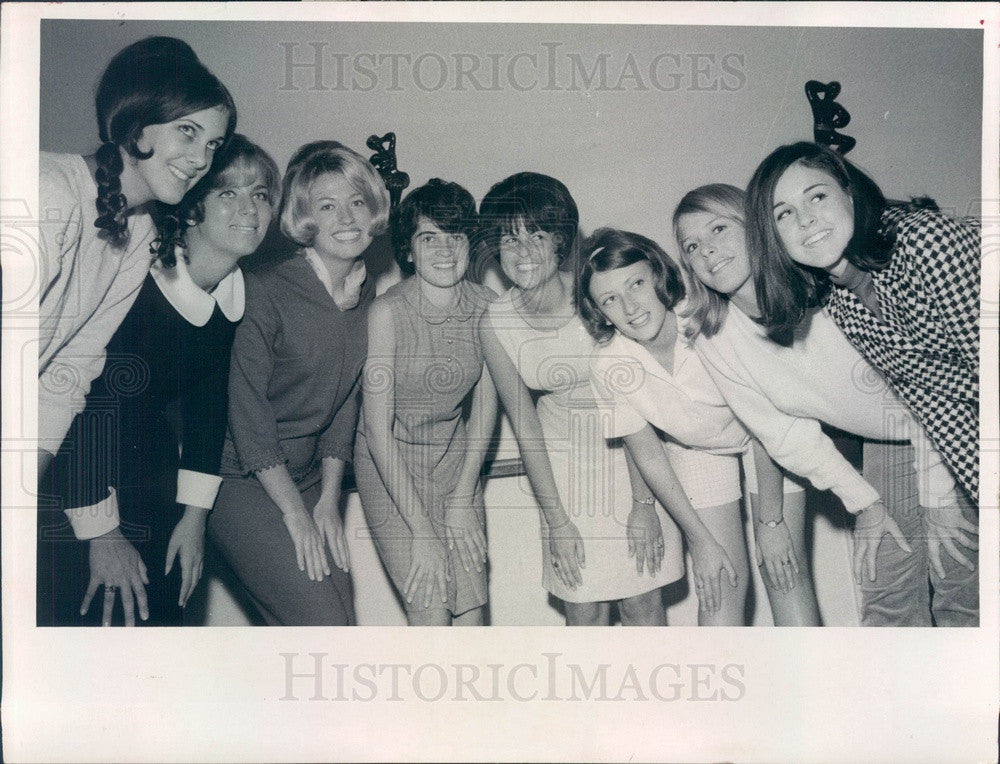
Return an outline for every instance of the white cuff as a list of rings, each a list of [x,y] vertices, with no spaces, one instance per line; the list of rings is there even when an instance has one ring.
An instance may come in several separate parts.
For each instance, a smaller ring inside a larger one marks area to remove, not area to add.
[[[115,489],[109,486],[109,496],[97,504],[89,506],[72,508],[65,510],[77,540],[87,540],[101,536],[118,527],[119,523],[119,512]]]
[[[882,498],[880,494],[845,460],[831,487],[835,494],[840,498],[848,512],[856,514]]]
[[[178,472],[176,502],[183,505],[191,505],[207,509],[212,509],[223,479],[216,475],[181,469]]]

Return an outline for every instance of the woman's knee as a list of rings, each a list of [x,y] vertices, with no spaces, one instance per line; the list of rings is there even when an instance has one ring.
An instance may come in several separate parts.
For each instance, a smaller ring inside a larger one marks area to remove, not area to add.
[[[665,625],[666,621],[665,610],[662,600],[661,589],[657,588],[650,592],[620,600],[619,607],[622,625]]]
[[[600,602],[578,603],[565,602],[566,623],[570,626],[582,626],[607,625],[609,618],[609,603]]]

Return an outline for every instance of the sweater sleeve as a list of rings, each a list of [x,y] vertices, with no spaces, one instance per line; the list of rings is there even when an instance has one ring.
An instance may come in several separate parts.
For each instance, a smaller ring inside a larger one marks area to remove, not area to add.
[[[99,409],[87,409],[74,418],[66,439],[52,463],[46,487],[57,496],[77,539],[84,540],[103,535],[119,525],[119,515],[116,492],[113,484],[117,476],[115,454],[119,453],[113,441],[118,431],[112,422],[110,412]]]
[[[94,311],[73,335],[68,337],[39,373],[38,431],[40,447],[55,453],[68,431],[75,415],[82,411],[92,382],[103,371],[106,355],[105,347],[125,317],[138,294],[152,261],[149,244],[156,232],[149,215],[138,213],[132,217],[127,251],[116,276]],[[85,262],[71,262],[88,253],[80,251],[82,228],[87,222],[90,211],[82,209],[82,203],[62,173],[51,168],[40,175],[40,208],[48,214],[58,210],[61,220],[40,225],[40,259],[43,300],[60,272],[91,267]],[[42,315],[39,319],[43,325],[52,323],[55,317]]]
[[[211,370],[200,377],[198,382],[182,391],[180,401],[182,421],[180,468],[178,474],[177,503],[212,509],[221,481],[219,471],[227,421],[230,358],[227,353],[213,359]]]
[[[267,396],[268,386],[274,366],[274,348],[277,335],[280,329],[278,316],[267,291],[256,278],[247,278],[246,313],[235,334],[231,358],[228,387],[229,393],[229,427],[236,453],[245,474],[288,463],[279,441],[276,417]]]
[[[708,370],[732,410],[752,434],[759,439],[774,461],[794,474],[807,478],[818,490],[833,490],[849,512],[856,513],[880,499],[879,494],[857,471],[823,432],[818,420],[790,415],[777,408],[750,374],[738,361],[728,362],[711,343],[699,340],[696,344],[697,351],[705,361]]]
[[[317,458],[332,457],[348,463],[352,460],[353,448],[359,417],[361,397],[361,373],[355,379],[347,396],[333,418],[330,425],[320,438],[317,453]]]

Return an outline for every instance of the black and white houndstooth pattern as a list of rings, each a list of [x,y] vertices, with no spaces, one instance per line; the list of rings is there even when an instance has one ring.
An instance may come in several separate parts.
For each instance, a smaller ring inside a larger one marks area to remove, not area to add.
[[[978,502],[979,466],[979,363],[980,231],[975,223],[953,220],[937,211],[891,206],[882,215],[882,230],[896,229],[896,245],[890,265],[872,276],[885,323],[879,321],[854,294],[839,285],[832,290],[826,309],[851,342],[879,369],[919,420],[962,486]]]

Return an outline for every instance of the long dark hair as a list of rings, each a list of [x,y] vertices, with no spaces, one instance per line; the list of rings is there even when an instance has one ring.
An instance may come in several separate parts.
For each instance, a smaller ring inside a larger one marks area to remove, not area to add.
[[[199,60],[188,44],[172,37],[148,37],[123,49],[109,63],[99,83],[95,100],[100,146],[96,154],[98,195],[96,201],[97,217],[94,224],[117,246],[123,246],[128,237],[128,226],[123,214],[128,204],[121,190],[120,177],[123,167],[120,149],[136,159],[148,159],[152,154],[142,152],[137,146],[144,127],[170,122],[197,111],[220,106],[228,111],[227,140],[235,128],[237,115],[235,105],[229,91]],[[153,211],[159,233],[151,249],[159,257],[172,258],[174,245],[180,234],[180,226],[171,206],[158,203]]]
[[[666,253],[655,241],[636,233],[610,228],[600,228],[592,233],[580,246],[580,264],[577,270],[577,301],[581,317],[590,334],[599,342],[605,342],[612,338],[615,331],[589,293],[590,283],[594,274],[626,267],[635,263],[645,261],[649,263],[653,274],[653,284],[655,293],[668,310],[672,310],[685,294],[683,280],[677,267]]]
[[[883,269],[889,262],[895,241],[894,232],[888,236],[880,232],[882,214],[888,203],[878,186],[871,178],[831,149],[814,143],[800,142],[779,147],[759,165],[747,187],[745,213],[748,251],[762,323],[768,327],[768,336],[782,344],[790,344],[794,329],[808,313],[822,302],[830,287],[828,274],[822,270],[800,265],[791,258],[781,240],[772,211],[775,187],[786,170],[797,163],[829,174],[853,200],[854,231],[843,256],[859,269],[870,271]]]

